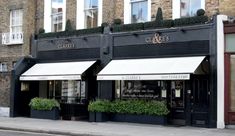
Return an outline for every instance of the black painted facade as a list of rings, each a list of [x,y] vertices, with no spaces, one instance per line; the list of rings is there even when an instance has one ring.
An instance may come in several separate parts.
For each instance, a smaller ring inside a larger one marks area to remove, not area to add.
[[[151,58],[176,57],[205,56],[209,62],[209,72],[208,76],[209,86],[208,95],[209,93],[208,105],[208,109],[206,109],[206,114],[190,113],[191,109],[185,109],[185,113],[186,121],[186,125],[192,125],[199,126],[201,122],[195,123],[193,118],[199,116],[204,116],[206,121],[201,125],[205,127],[216,127],[216,118],[217,106],[216,102],[217,98],[216,68],[216,31],[215,20],[214,22],[202,25],[188,26],[176,28],[156,29],[139,31],[112,33],[106,28],[104,34],[78,36],[61,38],[35,39],[32,46],[32,58],[24,58],[18,61],[17,65],[12,74],[11,103],[11,117],[19,116],[23,116],[26,110],[21,109],[22,105],[20,106],[24,97],[20,97],[24,94],[20,90],[20,83],[19,79],[20,75],[34,64],[41,62],[58,62],[71,61],[94,60],[98,60],[100,63],[95,68],[91,68],[90,73],[96,74],[112,60],[119,59],[128,59]],[[115,85],[114,81],[96,81],[92,79],[90,86],[98,86],[91,89],[96,89],[98,93],[91,94],[94,98],[107,99],[114,100],[114,89]],[[169,37],[161,43],[150,43],[148,39],[153,38],[155,34]],[[35,93],[24,95],[28,99],[39,94]],[[190,88],[190,81],[186,81],[186,88]],[[33,90],[37,86],[37,82],[32,82]],[[190,104],[186,102],[186,106],[189,105]],[[89,81],[89,78],[85,79]],[[26,106],[26,102],[25,104],[22,106]],[[185,96],[187,98],[186,93]]]

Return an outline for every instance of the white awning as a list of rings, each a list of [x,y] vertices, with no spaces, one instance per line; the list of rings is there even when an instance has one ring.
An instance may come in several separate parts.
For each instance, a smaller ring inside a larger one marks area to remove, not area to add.
[[[42,80],[81,80],[81,76],[89,67],[93,65],[96,61],[83,61],[79,62],[70,62],[52,63],[40,63],[36,64],[29,69],[20,76],[20,80],[24,81],[28,81],[35,80],[33,81]]]
[[[195,73],[200,64],[206,56],[198,56],[196,57],[183,57],[163,58],[141,59],[134,59],[116,60],[112,60],[102,71],[98,73],[97,80],[189,80],[190,78],[190,74]]]

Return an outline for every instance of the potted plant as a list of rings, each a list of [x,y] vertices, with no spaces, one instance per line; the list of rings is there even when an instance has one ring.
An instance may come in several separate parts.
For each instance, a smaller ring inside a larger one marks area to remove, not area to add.
[[[91,101],[88,106],[89,116],[89,121],[95,122],[93,121],[100,122],[107,121],[109,119],[108,114],[110,107],[110,102],[107,100],[98,100],[94,101]]]
[[[51,119],[55,120],[59,119],[59,115],[60,105],[58,101],[54,99],[39,98],[37,97],[32,99],[31,100],[29,104],[29,105],[31,109],[31,110],[30,114],[32,118],[49,119]]]

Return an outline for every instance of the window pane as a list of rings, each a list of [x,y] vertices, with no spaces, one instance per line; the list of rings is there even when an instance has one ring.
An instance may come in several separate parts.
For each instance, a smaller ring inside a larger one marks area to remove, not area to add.
[[[11,13],[11,18],[12,16],[11,21],[11,32],[15,33],[16,32],[22,32],[22,26],[23,22],[22,24],[23,18],[23,12],[20,8],[20,10],[12,10]]]
[[[226,52],[235,52],[235,34],[226,34],[225,39],[226,37],[226,50],[225,48]]]
[[[180,6],[181,10],[180,8],[181,12],[181,17],[195,16],[198,9],[201,9],[201,5],[203,0],[181,0]]]
[[[230,77],[231,75],[230,81],[230,85],[231,83],[230,88],[230,109],[231,111],[235,111],[235,55],[231,55],[230,64],[231,71],[230,69],[231,72]]]
[[[134,23],[143,22],[147,21],[147,1],[141,1],[137,2],[132,2],[131,5],[131,22]]]
[[[52,20],[52,32],[55,32],[62,31],[63,21],[63,2],[65,1],[61,0],[52,0],[52,10],[51,8],[52,12],[51,18]]]
[[[90,28],[98,26],[98,10],[96,9],[89,9],[91,10],[86,10],[85,13],[85,24],[86,28]]]
[[[98,8],[98,0],[85,0],[85,9]]]

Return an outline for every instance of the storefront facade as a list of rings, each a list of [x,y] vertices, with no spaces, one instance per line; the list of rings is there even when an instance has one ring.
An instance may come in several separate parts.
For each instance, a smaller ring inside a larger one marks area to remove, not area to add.
[[[170,114],[168,116],[168,123],[178,125],[187,125],[209,127],[216,127],[217,108],[216,105],[217,98],[216,65],[216,33],[215,26],[212,22],[211,24],[196,26],[190,26],[182,28],[178,28],[131,32],[123,33],[113,33],[109,36],[111,40],[109,45],[111,61],[98,73],[97,78],[99,85],[99,98],[112,100],[117,99],[134,99],[157,100],[163,100],[167,102],[167,105],[170,110]]]
[[[52,38],[47,38],[34,40],[32,51],[33,58],[23,58],[17,64],[16,68],[13,72],[12,82],[11,105],[11,116],[29,116],[29,110],[28,103],[31,98],[36,97],[54,98],[60,101],[62,105],[61,115],[63,119],[74,119],[88,116],[87,107],[88,102],[96,98],[113,100],[118,99],[132,99],[161,100],[166,101],[170,112],[167,118],[169,124],[209,127],[216,127],[217,119],[217,69],[216,56],[217,52],[216,37],[216,22],[215,20],[207,24],[182,27],[155,29],[137,31],[112,33],[107,26],[103,34],[97,34],[85,36]]]

